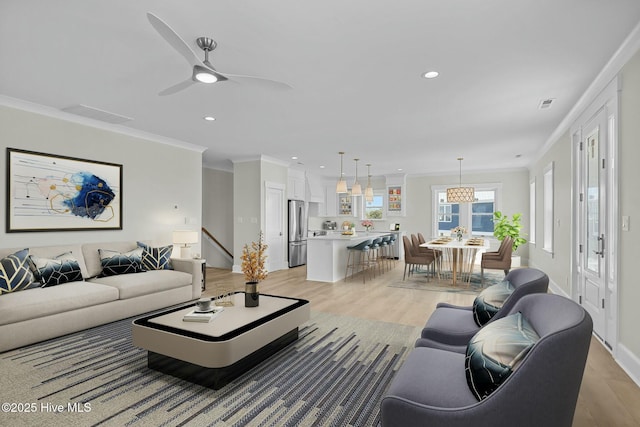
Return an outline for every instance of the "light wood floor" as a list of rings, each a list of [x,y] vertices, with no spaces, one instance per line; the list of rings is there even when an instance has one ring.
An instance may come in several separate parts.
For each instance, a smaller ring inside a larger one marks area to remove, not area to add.
[[[388,287],[389,283],[402,279],[403,263],[398,262],[395,269],[363,284],[360,276],[345,282],[341,281],[333,284],[306,280],[306,270],[304,266],[270,273],[267,279],[260,283],[260,293],[297,297],[310,300],[312,311],[326,312],[415,326],[423,326],[438,302],[444,301],[462,305],[470,305],[475,296]],[[614,361],[609,352],[593,337],[574,419],[573,427],[596,426],[600,427],[640,426],[640,389]],[[244,290],[244,279],[242,274],[234,274],[228,270],[208,268],[205,295],[213,297],[216,284],[232,285],[237,290]]]

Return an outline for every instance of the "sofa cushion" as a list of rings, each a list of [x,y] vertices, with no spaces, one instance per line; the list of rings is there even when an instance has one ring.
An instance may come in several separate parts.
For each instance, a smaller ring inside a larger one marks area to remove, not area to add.
[[[191,274],[173,270],[154,270],[136,274],[129,274],[105,277],[90,278],[90,282],[104,284],[118,289],[120,299],[127,299],[186,286],[192,286],[192,278]]]
[[[34,278],[44,286],[53,286],[65,283],[83,280],[81,270],[78,261],[75,257],[72,252],[66,252],[57,256],[52,259],[48,258],[44,258],[34,255],[29,256]]]
[[[8,324],[46,316],[107,303],[118,299],[118,291],[112,287],[84,282],[71,282],[52,287],[41,287],[24,292],[20,292],[3,295],[0,299],[0,325]]]
[[[102,277],[132,273],[138,273],[144,271],[141,263],[143,248],[135,248],[137,249],[122,253],[117,251],[105,249],[100,249],[98,250],[102,266],[102,270],[98,277]]]
[[[148,271],[153,270],[160,270],[165,269],[172,270],[173,268],[170,258],[173,250],[173,245],[170,245],[162,247],[152,247],[142,242],[138,242],[138,246],[143,249],[142,258],[142,265],[143,269]]]
[[[29,254],[29,249],[23,249],[0,259],[0,295],[3,295],[27,289],[36,286],[41,286],[36,282],[34,283],[33,275],[30,269],[28,258]]]
[[[505,280],[500,283],[490,286],[482,291],[474,300],[473,307],[474,320],[478,326],[482,326],[489,322],[493,317],[503,306],[514,290],[513,286],[509,281]]]
[[[539,340],[539,336],[522,314],[518,312],[495,321],[485,326],[472,338],[467,347],[465,362],[465,372],[468,386],[477,399],[481,400],[487,397],[506,380],[517,367],[533,345]]]

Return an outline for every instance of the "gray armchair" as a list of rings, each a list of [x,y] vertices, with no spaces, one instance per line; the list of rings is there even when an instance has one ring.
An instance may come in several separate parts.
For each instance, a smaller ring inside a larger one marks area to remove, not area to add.
[[[451,351],[464,352],[468,341],[477,333],[480,328],[474,320],[472,306],[457,306],[446,303],[439,303],[427,322],[425,327],[416,343],[416,347],[433,347]],[[537,269],[529,268],[521,268],[509,272],[505,279],[509,281],[514,288],[513,292],[502,307],[494,316],[489,323],[505,316],[517,302],[524,296],[533,293],[546,293],[548,289],[549,278],[545,273]]]
[[[454,427],[471,426],[504,427],[567,427],[571,426],[589,348],[592,329],[592,320],[586,311],[573,301],[562,296],[549,294],[532,294],[521,298],[508,314],[521,312],[540,337],[510,376],[483,400],[477,400],[468,387],[465,375],[465,355],[440,349],[422,347],[414,348],[394,378],[381,404],[381,421],[383,427],[439,426]]]

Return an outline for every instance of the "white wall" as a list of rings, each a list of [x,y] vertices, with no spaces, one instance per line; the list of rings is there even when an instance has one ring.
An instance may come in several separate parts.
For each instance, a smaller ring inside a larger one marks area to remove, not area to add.
[[[619,343],[627,349],[634,360],[636,379],[640,382],[640,335],[637,328],[640,323],[640,287],[639,270],[636,264],[640,250],[640,192],[638,185],[640,177],[640,52],[639,50],[623,68],[621,73],[622,89],[620,100],[619,164],[620,176],[620,186],[619,195],[621,216],[630,216],[631,224],[629,231],[620,231],[619,300]]]
[[[541,269],[548,275],[552,286],[557,286],[567,295],[571,295],[571,287],[570,283],[571,275],[570,269],[571,255],[571,231],[572,225],[571,207],[573,202],[571,198],[572,175],[571,168],[571,140],[568,130],[530,169],[530,178],[536,180],[536,225],[537,237],[535,245],[529,245],[530,261],[531,266]],[[553,256],[542,249],[544,228],[543,219],[543,195],[543,178],[544,170],[550,162],[554,163],[553,177],[554,187],[553,209],[554,213],[553,232]]]
[[[123,197],[123,230],[39,232],[6,233],[4,226],[0,232],[0,247],[22,247],[58,244],[144,239],[159,244],[171,243],[172,231],[179,228],[201,230],[202,151],[177,147],[118,133],[7,106],[0,106],[0,162],[3,166],[3,171],[0,175],[0,188],[3,195],[0,204],[0,218],[6,219],[6,148],[11,147],[39,152],[115,163],[123,165],[122,193]],[[200,252],[200,243],[193,247],[193,252]]]

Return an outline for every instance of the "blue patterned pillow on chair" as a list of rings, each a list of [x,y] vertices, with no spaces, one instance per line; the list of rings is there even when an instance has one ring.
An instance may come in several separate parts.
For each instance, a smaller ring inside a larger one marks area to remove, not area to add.
[[[138,246],[143,249],[142,258],[142,268],[147,271],[164,269],[173,270],[173,267],[170,259],[173,249],[173,245],[169,245],[167,246],[155,248],[138,241]]]
[[[520,312],[495,321],[482,328],[470,341],[467,346],[465,362],[465,373],[470,390],[479,401],[488,396],[504,382],[519,365],[530,349],[540,338],[536,332]]]
[[[483,290],[474,300],[473,307],[474,320],[478,326],[482,326],[489,322],[493,317],[503,306],[514,290],[513,286],[509,281],[505,280],[502,282],[491,286]]]
[[[28,255],[29,257],[29,249],[24,249],[0,259],[0,295],[40,286],[39,282],[34,282],[32,273],[29,266]]]
[[[98,250],[101,259],[102,271],[98,277],[103,277],[123,274],[144,272],[141,262],[143,249],[141,248],[136,248],[136,249],[123,253],[117,251],[101,249]]]
[[[42,284],[43,287],[53,286],[69,282],[82,281],[83,279],[79,264],[72,252],[66,252],[52,259],[44,258],[32,255],[30,257],[31,266],[35,279]]]

